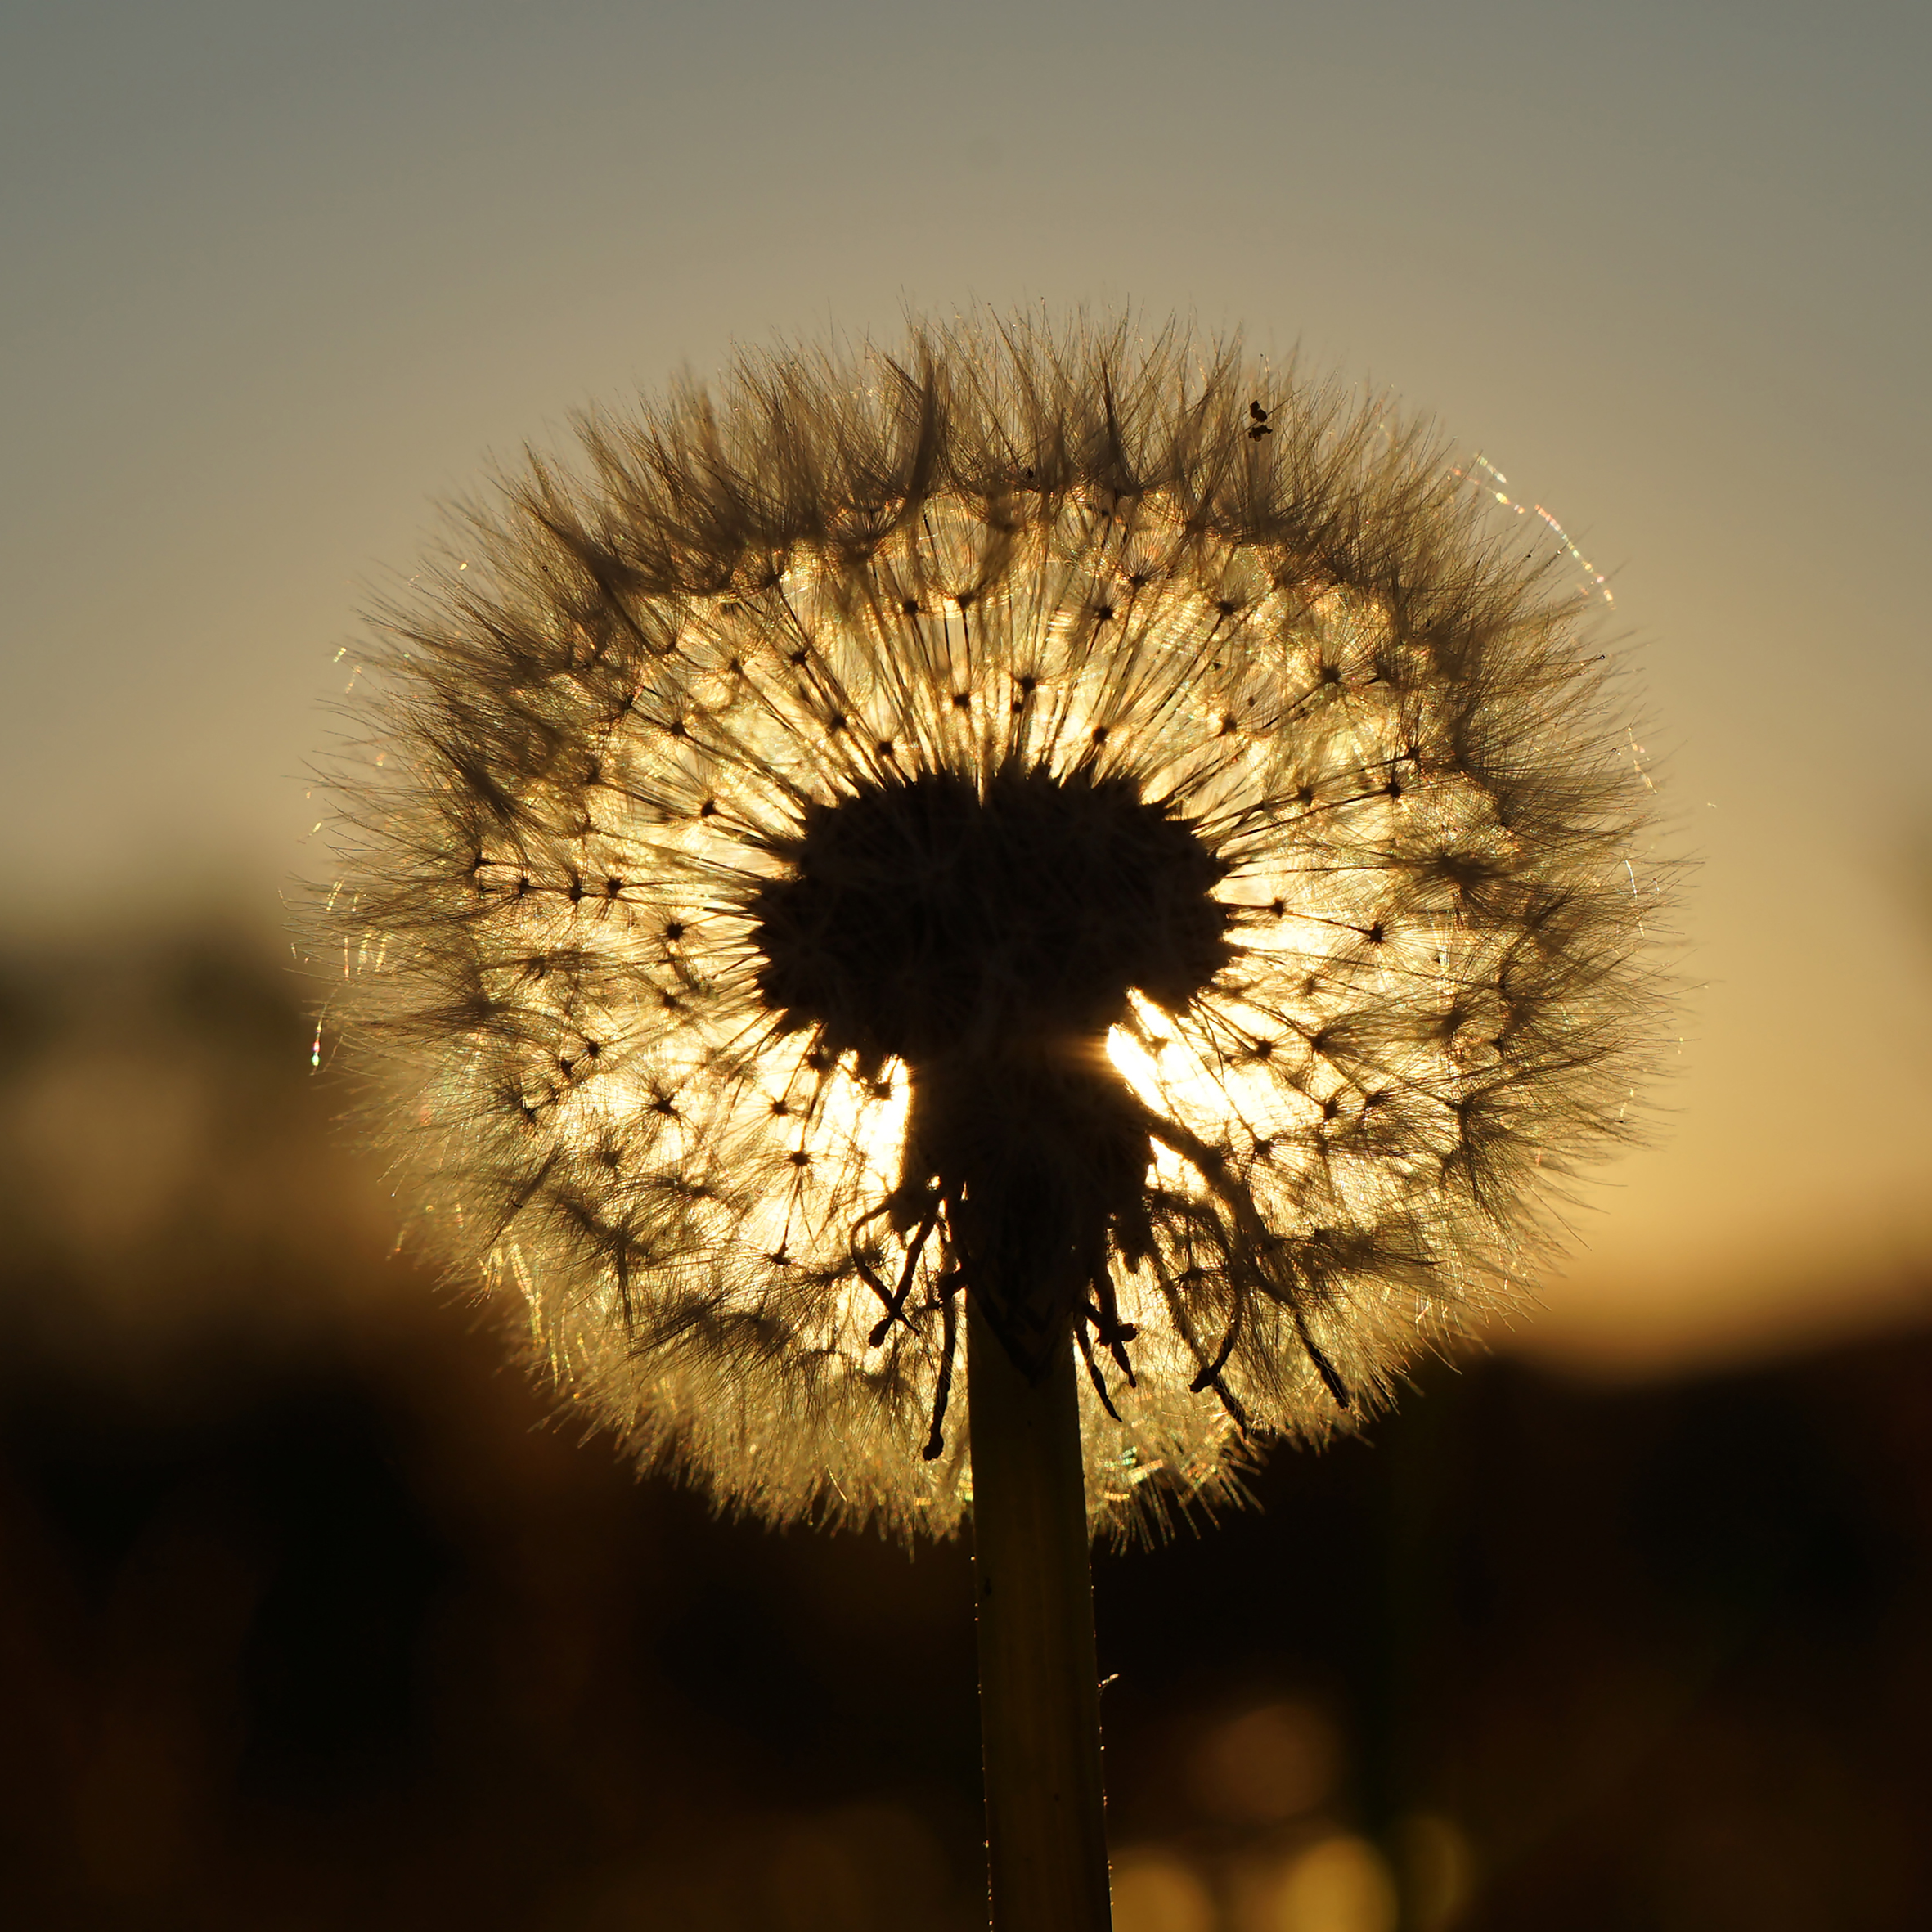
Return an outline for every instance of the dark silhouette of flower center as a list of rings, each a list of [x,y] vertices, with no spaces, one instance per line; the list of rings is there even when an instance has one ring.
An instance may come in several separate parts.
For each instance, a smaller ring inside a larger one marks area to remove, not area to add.
[[[896,1057],[914,1069],[959,1051],[992,1054],[1098,1040],[1126,1013],[1130,987],[1174,1011],[1203,989],[1228,959],[1228,910],[1211,896],[1225,869],[1189,829],[1122,777],[1057,776],[1038,768],[1000,770],[981,791],[969,779],[942,772],[866,789],[807,811],[800,834],[781,847],[793,876],[761,887],[749,904],[765,962],[757,982],[785,1031],[816,1027],[829,1053],[856,1052],[865,1069]]]
[[[954,1265],[1013,1359],[1035,1377],[1045,1372],[1078,1308],[1117,1353],[1134,1333],[1117,1314],[1106,1258],[1110,1231],[1128,1252],[1145,1251],[1139,1198],[1152,1151],[1146,1113],[1104,1053],[1106,1029],[1126,1015],[1130,988],[1175,1011],[1203,990],[1229,958],[1229,910],[1211,895],[1226,869],[1192,831],[1125,778],[1003,768],[984,787],[950,773],[866,788],[807,813],[799,834],[780,847],[791,875],[760,887],[749,903],[765,963],[757,985],[784,1031],[815,1029],[822,1051],[856,1055],[861,1076],[876,1080],[890,1058],[909,1067],[912,1089],[900,1182],[883,1211],[921,1242],[943,1215]]]

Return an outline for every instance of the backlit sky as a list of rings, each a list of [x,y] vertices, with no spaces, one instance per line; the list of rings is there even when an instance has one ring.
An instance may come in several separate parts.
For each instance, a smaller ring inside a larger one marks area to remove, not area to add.
[[[1932,1273],[1932,687],[1926,604],[1931,11],[1921,5],[1220,3],[590,4],[16,0],[0,18],[0,868],[7,934],[97,932],[142,914],[219,904],[271,927],[314,817],[301,778],[362,604],[492,456],[564,441],[571,409],[719,365],[736,340],[893,328],[906,306],[1133,302],[1154,317],[1175,311],[1423,406],[1569,525],[1615,587],[1619,628],[1642,644],[1668,794],[1701,860],[1683,1053],[1664,1143],[1622,1164],[1581,1224],[1586,1247],[1524,1346],[1638,1362],[1737,1352],[1925,1307]]]

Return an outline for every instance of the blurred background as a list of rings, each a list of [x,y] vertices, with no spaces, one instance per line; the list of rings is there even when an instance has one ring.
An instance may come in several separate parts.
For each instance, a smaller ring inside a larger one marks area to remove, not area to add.
[[[1097,1567],[1120,1932],[1912,1928],[1932,1922],[1932,667],[1921,586],[1927,520],[1927,15],[1906,5],[1196,4],[692,5],[18,0],[0,16],[0,1917],[30,1928],[953,1928],[982,1923],[971,1627],[964,1553],[719,1523],[699,1498],[631,1473],[505,1369],[495,1320],[415,1270],[377,1172],[331,1133],[344,1093],[311,1058],[317,987],[294,968],[283,900],[328,869],[308,770],[355,671],[358,610],[414,568],[436,510],[569,416],[782,334],[892,333],[905,307],[1132,302],[1431,408],[1517,501],[1548,507],[1606,579],[1605,632],[1642,647],[1651,712],[1631,725],[1701,876],[1685,920],[1690,984],[1656,1148],[1620,1161],[1578,1215],[1574,1262],[1486,1352],[1432,1368],[1371,1439],[1265,1467],[1253,1512]]]

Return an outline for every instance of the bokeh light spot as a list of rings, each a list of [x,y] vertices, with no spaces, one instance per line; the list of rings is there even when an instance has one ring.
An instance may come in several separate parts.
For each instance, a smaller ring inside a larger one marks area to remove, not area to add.
[[[1386,1865],[1374,1847],[1359,1837],[1338,1835],[1319,1842],[1293,1859],[1265,1897],[1265,1910],[1258,1915],[1251,1932],[1396,1932],[1400,1916],[1396,1889]]]
[[[1214,1932],[1215,1918],[1211,1901],[1200,1878],[1180,1859],[1166,1853],[1132,1853],[1114,1861],[1112,1890],[1114,1932]]]
[[[1260,1823],[1283,1821],[1314,1809],[1328,1796],[1335,1781],[1340,1746],[1332,1725],[1324,1715],[1305,1702],[1284,1701],[1259,1706],[1216,1727],[1202,1741],[1192,1768],[1195,1795],[1203,1808],[1218,1817]]]

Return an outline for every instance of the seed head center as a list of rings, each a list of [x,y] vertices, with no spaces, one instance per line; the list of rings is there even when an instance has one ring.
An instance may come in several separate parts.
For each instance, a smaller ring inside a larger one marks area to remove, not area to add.
[[[863,1067],[896,1057],[914,1069],[960,1051],[996,1054],[1098,1040],[1125,1014],[1131,987],[1171,1011],[1202,990],[1228,959],[1228,910],[1211,896],[1225,869],[1190,828],[1123,777],[1056,776],[1038,767],[1002,769],[983,785],[949,772],[869,786],[808,810],[798,834],[780,847],[789,875],[760,887],[749,903],[762,964],[757,983],[785,1031],[815,1028],[827,1052],[856,1051]]]

